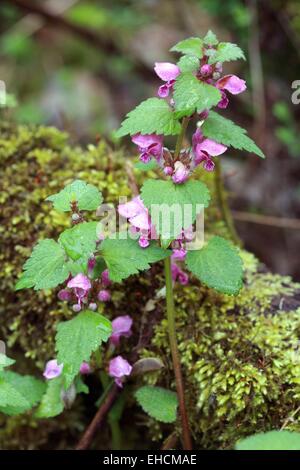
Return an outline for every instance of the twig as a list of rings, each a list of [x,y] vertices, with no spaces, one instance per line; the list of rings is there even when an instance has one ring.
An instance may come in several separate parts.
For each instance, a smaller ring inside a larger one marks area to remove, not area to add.
[[[232,210],[231,212],[234,219],[240,221],[251,223],[259,224],[279,228],[285,229],[300,230],[300,219],[284,218],[273,216],[264,215],[251,213],[247,212]]]
[[[137,196],[139,193],[138,186],[136,182],[135,176],[134,176],[132,163],[128,160],[127,160],[125,164],[126,171],[128,178],[128,183],[133,195],[133,196]]]
[[[93,419],[80,440],[75,450],[85,450],[89,448],[96,433],[102,423],[103,420],[107,414],[117,397],[119,392],[118,386],[114,384],[108,393],[106,398],[99,408]]]
[[[285,429],[288,425],[291,420],[292,422],[293,417],[300,411],[300,405],[284,422],[280,429],[281,431]]]
[[[167,450],[174,449],[174,446],[175,448],[178,441],[178,436],[176,432],[174,431],[165,439],[161,448],[161,450]]]

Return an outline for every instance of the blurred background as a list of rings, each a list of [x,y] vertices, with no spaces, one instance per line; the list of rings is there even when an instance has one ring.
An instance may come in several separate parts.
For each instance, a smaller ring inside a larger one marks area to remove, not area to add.
[[[224,178],[237,230],[246,247],[257,255],[273,271],[290,275],[300,281],[300,147],[299,130],[300,104],[292,104],[292,83],[300,78],[300,0],[290,0],[134,0],[0,0],[0,79],[6,84],[7,100],[0,110],[0,119],[21,123],[53,125],[70,133],[73,142],[85,145],[105,137],[114,142],[113,133],[126,113],[142,100],[155,94],[159,81],[153,71],[154,61],[175,61],[168,50],[178,40],[191,36],[203,36],[210,28],[224,41],[236,42],[245,50],[248,61],[228,64],[225,73],[234,73],[247,80],[248,92],[230,99],[230,106],[224,114],[249,130],[250,134],[264,150],[268,157],[265,162],[252,155],[228,151],[222,160]]]

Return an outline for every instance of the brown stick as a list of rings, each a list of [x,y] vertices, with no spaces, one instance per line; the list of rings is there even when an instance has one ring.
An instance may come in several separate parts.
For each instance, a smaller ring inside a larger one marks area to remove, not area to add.
[[[278,228],[296,230],[300,230],[300,219],[296,219],[281,217],[272,216],[247,212],[232,210],[231,212],[234,219],[240,221],[251,223],[259,224]]]
[[[90,424],[84,433],[77,446],[75,450],[85,450],[89,448],[96,433],[102,423],[103,420],[113,404],[117,397],[119,392],[117,385],[113,385],[113,386],[102,404],[95,415]]]

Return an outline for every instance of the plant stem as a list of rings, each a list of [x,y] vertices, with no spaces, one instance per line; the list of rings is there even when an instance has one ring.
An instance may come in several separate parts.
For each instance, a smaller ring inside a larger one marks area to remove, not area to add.
[[[179,408],[181,419],[183,444],[184,450],[192,450],[192,445],[190,432],[188,418],[186,410],[184,394],[184,388],[181,370],[180,360],[176,335],[175,315],[173,291],[171,268],[171,262],[170,257],[164,260],[165,266],[166,294],[168,329],[171,352],[175,377],[178,398],[179,404]]]
[[[174,156],[174,160],[176,161],[177,157],[178,159],[182,147],[183,141],[188,124],[190,119],[189,117],[185,117],[182,122],[182,125],[180,134],[178,136],[175,149]]]
[[[224,189],[222,181],[222,177],[221,166],[220,162],[218,160],[216,161],[214,177],[215,183],[215,187],[218,204],[224,221],[226,225],[233,242],[240,246],[242,245],[241,241],[239,237],[235,228],[234,224],[228,204],[226,197],[224,193]]]

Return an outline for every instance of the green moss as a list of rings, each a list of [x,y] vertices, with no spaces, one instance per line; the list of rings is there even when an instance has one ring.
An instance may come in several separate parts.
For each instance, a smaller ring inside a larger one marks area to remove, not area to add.
[[[230,448],[239,438],[256,432],[279,428],[296,407],[300,391],[300,352],[299,348],[300,324],[300,308],[290,310],[291,304],[300,305],[300,301],[294,300],[299,291],[300,286],[287,277],[258,272],[258,263],[251,254],[243,252],[245,267],[245,286],[239,296],[233,297],[219,295],[195,284],[176,290],[177,325],[188,406],[193,434],[198,446],[205,448]],[[143,352],[144,357],[154,352],[164,360],[169,357],[166,319],[156,326],[151,348]],[[174,388],[174,383],[165,383],[165,377],[162,372],[159,377],[151,378],[151,383],[156,382]],[[300,431],[300,419],[296,415],[290,429]],[[153,429],[153,437],[158,437],[157,429]]]
[[[219,295],[192,280],[188,287],[176,286],[177,329],[186,385],[186,395],[196,448],[228,448],[239,438],[252,433],[280,427],[296,408],[300,395],[300,383],[299,338],[300,334],[299,287],[288,278],[267,273],[250,253],[241,251],[246,268],[244,289],[237,298]],[[116,202],[119,195],[131,195],[124,163],[124,154],[120,151],[113,151],[103,142],[83,148],[70,146],[67,135],[51,128],[20,126],[16,128],[1,124],[0,143],[1,189],[0,202],[2,206],[0,273],[1,290],[0,303],[0,336],[12,350],[11,356],[19,359],[17,363],[23,372],[40,370],[48,359],[54,355],[54,332],[57,322],[68,317],[70,312],[65,303],[57,302],[56,291],[38,292],[27,290],[14,293],[14,285],[23,265],[37,239],[57,236],[69,223],[66,214],[56,214],[44,200],[47,196],[58,191],[67,183],[76,178],[81,178],[102,190],[107,201]],[[174,389],[166,326],[164,299],[155,297],[164,285],[161,266],[157,265],[140,277],[133,276],[122,285],[113,286],[113,301],[105,307],[105,315],[128,314],[134,316],[134,335],[122,345],[131,352],[139,340],[142,347],[141,356],[152,355],[160,356],[166,366],[161,372],[149,375],[145,380]],[[86,408],[77,405],[46,424],[28,416],[5,418],[6,426],[0,432],[1,448],[68,448],[74,443],[91,417],[91,401]],[[206,231],[228,236],[226,225],[222,220],[220,208],[214,202],[205,215]],[[146,443],[150,437],[161,440],[172,429],[149,420],[148,425],[138,429],[137,440],[144,431]],[[287,428],[300,431],[300,420],[296,414]],[[206,175],[206,182],[214,192],[215,188],[212,175]],[[135,423],[140,423],[141,410],[133,404],[136,417]],[[139,183],[146,176],[134,170]],[[124,423],[125,435],[127,426],[132,426],[131,418],[128,424]]]

